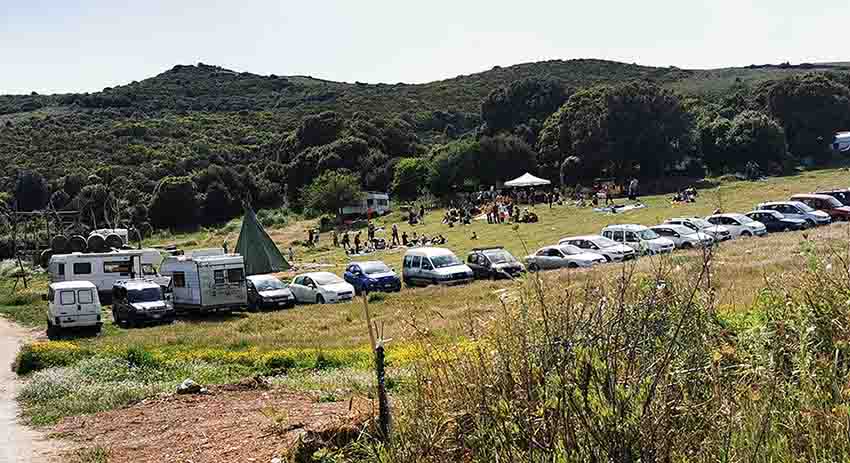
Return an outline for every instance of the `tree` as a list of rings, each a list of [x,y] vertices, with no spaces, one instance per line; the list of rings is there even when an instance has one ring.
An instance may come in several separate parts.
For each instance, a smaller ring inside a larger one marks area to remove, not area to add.
[[[41,209],[46,205],[49,198],[49,192],[47,183],[43,176],[37,172],[33,171],[24,171],[19,173],[15,187],[15,198],[19,210],[24,211],[31,211]]]
[[[240,203],[231,193],[223,183],[216,181],[208,186],[206,192],[203,196],[201,207],[204,221],[208,223],[218,223],[225,222],[239,213],[241,209]]]
[[[402,158],[396,163],[391,187],[392,191],[399,199],[406,200],[412,200],[417,198],[422,189],[426,189],[429,172],[430,163],[428,159],[422,158]]]
[[[156,187],[149,209],[149,214],[153,225],[158,228],[177,227],[183,227],[197,224],[196,220],[198,215],[198,201],[196,197],[195,185],[189,176],[181,177],[167,177],[162,179]]]
[[[344,206],[351,204],[362,198],[363,193],[360,187],[359,179],[348,171],[342,169],[324,172],[313,182],[302,190],[302,199],[305,207],[323,212],[339,214]]]
[[[317,115],[306,116],[301,122],[295,134],[299,145],[303,148],[324,145],[330,143],[338,138],[344,127],[344,121],[337,112],[328,111]]]
[[[705,164],[713,171],[718,173],[725,167],[740,169],[753,161],[764,169],[772,165],[780,165],[787,159],[787,151],[785,135],[783,130],[779,123],[763,113],[752,111],[745,111],[730,121],[724,118],[719,118],[712,123],[708,131],[713,139],[714,146],[709,148],[708,155],[704,157]],[[705,144],[710,140],[704,140]]]
[[[779,120],[784,128],[789,148],[796,157],[812,156],[819,160],[825,160],[830,154],[828,149],[837,130],[845,128],[850,119],[850,88],[822,74],[808,74],[803,76],[793,76],[775,83],[767,90],[767,108],[771,114]]]
[[[558,81],[551,79],[527,78],[512,82],[509,86],[495,89],[482,101],[481,110],[481,116],[490,133],[507,130],[511,130],[518,125],[529,122],[532,118],[542,120],[548,117],[567,101],[570,92]]]
[[[619,176],[624,177],[639,174],[646,176],[658,176],[689,152],[692,144],[691,133],[692,122],[676,96],[669,91],[648,82],[631,82],[625,84],[595,87],[578,92],[571,96],[567,103],[547,120],[540,135],[538,147],[545,170],[557,171],[566,157],[575,156],[581,159],[584,166],[598,175]]]

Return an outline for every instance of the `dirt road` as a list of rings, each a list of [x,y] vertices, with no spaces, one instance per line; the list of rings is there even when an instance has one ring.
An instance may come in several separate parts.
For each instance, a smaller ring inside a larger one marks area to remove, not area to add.
[[[10,367],[18,350],[20,342],[29,335],[26,331],[14,326],[0,316],[0,463],[43,463],[54,461],[60,449],[59,443],[47,440],[41,433],[21,425],[18,421],[18,409],[15,399],[16,390],[18,386],[16,376],[12,371]]]

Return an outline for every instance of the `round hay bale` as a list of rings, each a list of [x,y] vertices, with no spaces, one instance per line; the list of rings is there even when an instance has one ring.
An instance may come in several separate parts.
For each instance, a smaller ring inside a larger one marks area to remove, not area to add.
[[[105,241],[107,248],[121,249],[125,243],[124,242],[120,235],[114,233],[111,233],[106,236]]]
[[[50,258],[54,255],[54,251],[51,249],[47,249],[43,251],[42,252],[40,256],[39,263],[40,264],[42,268],[47,269],[49,264]]]
[[[52,238],[51,243],[51,248],[55,253],[59,254],[67,252],[69,243],[68,238],[63,235],[57,235]]]
[[[90,252],[101,252],[106,250],[106,243],[105,238],[101,235],[97,234],[93,234],[88,237],[87,243],[87,247]]]
[[[68,249],[72,252],[85,252],[87,248],[87,239],[80,235],[73,235],[69,240],[68,245]]]

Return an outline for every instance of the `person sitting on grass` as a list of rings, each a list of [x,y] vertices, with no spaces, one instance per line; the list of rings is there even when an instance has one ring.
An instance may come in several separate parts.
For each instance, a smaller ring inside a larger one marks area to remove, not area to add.
[[[471,240],[476,240],[478,239],[477,234],[477,233],[473,231],[471,238]]]

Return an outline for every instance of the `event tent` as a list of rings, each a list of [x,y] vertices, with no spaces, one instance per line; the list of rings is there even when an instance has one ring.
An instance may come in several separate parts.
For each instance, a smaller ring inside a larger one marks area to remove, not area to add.
[[[528,187],[550,185],[551,182],[548,180],[539,178],[528,173],[526,173],[521,176],[515,179],[506,182],[503,184],[507,187]]]
[[[252,208],[246,207],[239,237],[236,246],[236,252],[244,257],[246,275],[264,274],[285,271],[291,268],[273,241],[259,222]]]

